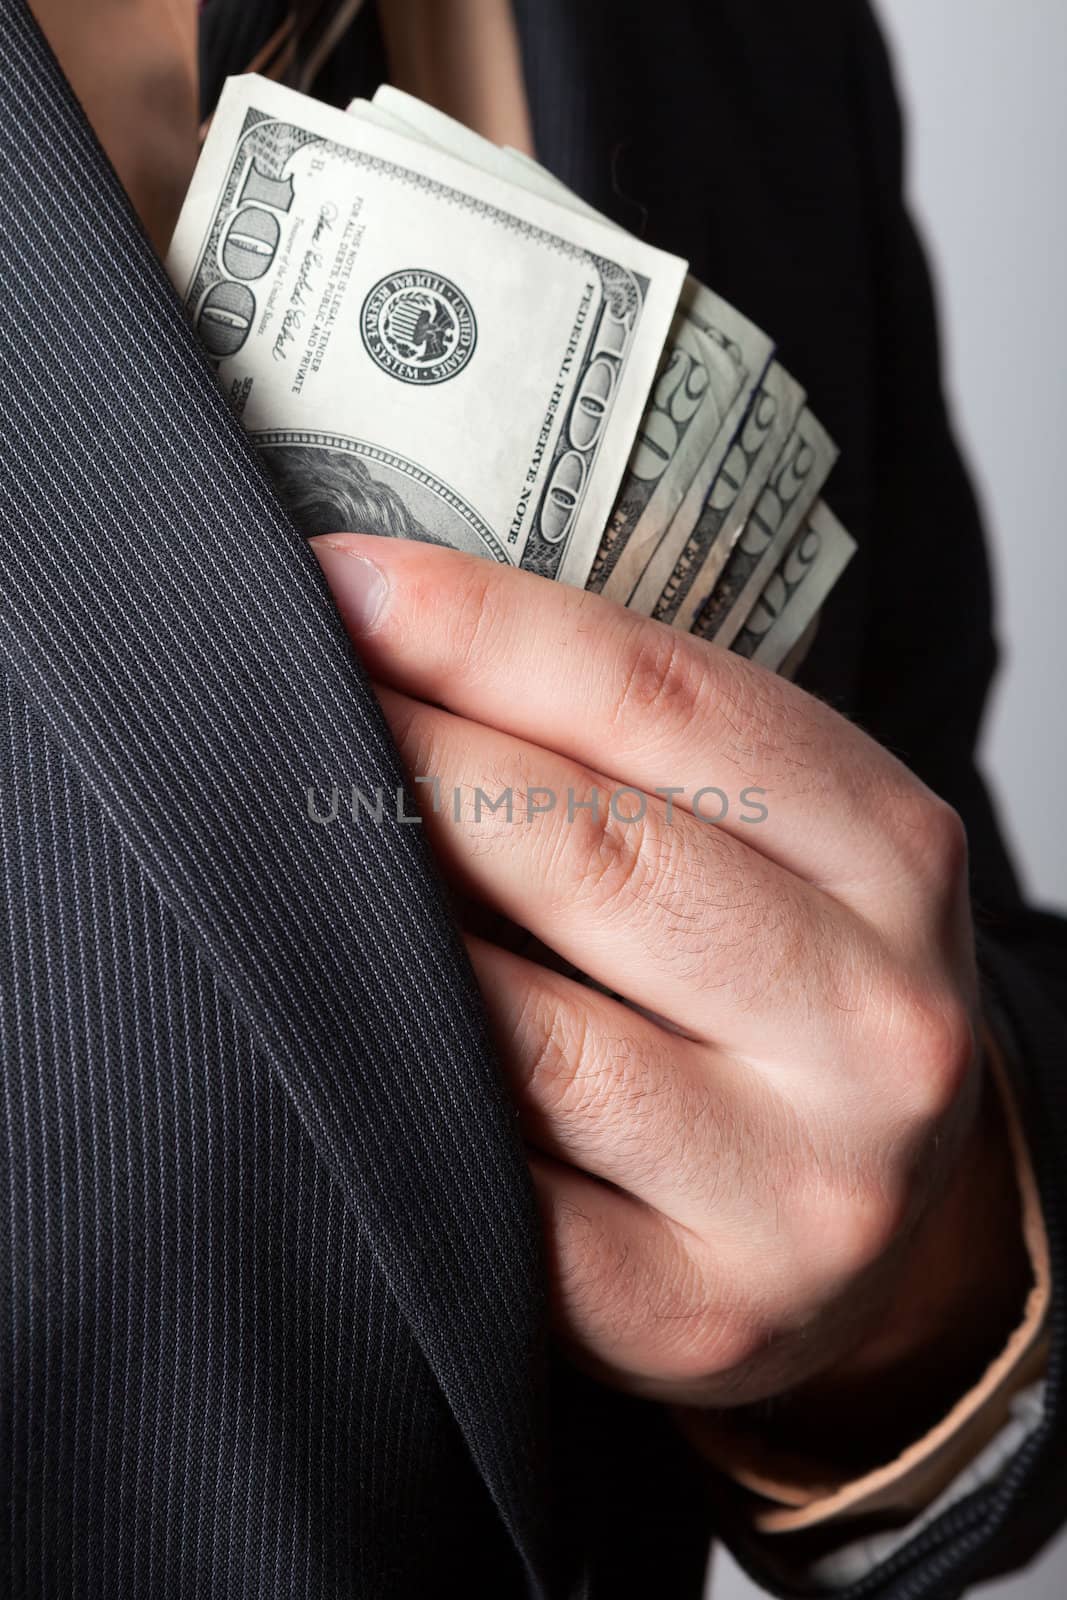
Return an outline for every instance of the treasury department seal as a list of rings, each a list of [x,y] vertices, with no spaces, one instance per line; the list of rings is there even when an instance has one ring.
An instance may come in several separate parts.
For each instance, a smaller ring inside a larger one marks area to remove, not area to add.
[[[476,344],[477,329],[473,311],[467,298],[450,280],[436,273],[419,269],[405,269],[381,278],[368,293],[359,316],[362,340],[373,361],[384,371],[402,381],[415,384],[440,383],[458,374],[469,360]]]

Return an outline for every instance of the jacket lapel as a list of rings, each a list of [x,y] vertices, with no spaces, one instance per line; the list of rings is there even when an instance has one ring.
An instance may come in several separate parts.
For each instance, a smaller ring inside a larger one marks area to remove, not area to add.
[[[20,0],[0,0],[0,140],[7,154],[6,225],[0,237],[0,351],[4,420],[0,433],[0,663],[14,677],[171,907],[222,975],[372,1244],[383,1272],[419,1339],[531,1575],[544,1571],[540,1270],[532,1199],[515,1124],[486,1043],[479,1000],[416,826],[309,822],[308,785],[395,789],[401,780],[395,751],[309,554],[277,506],[77,105]]]

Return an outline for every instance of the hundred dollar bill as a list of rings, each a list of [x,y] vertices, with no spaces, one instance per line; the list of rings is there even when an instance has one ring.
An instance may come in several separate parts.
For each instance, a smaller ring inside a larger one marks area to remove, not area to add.
[[[854,542],[824,501],[819,500],[795,535],[757,598],[730,648],[774,670],[781,668],[818,615],[819,609],[855,551]]]
[[[726,646],[731,645],[762,588],[811,509],[837,457],[836,447],[808,408],[804,407],[741,533],[729,555],[715,588],[696,618],[691,632]]]
[[[647,567],[630,603],[636,609],[688,632],[702,606],[707,601],[796,421],[805,394],[778,363],[772,361],[733,443],[706,497],[696,524],[670,567],[671,549],[666,539]]]
[[[385,127],[374,126],[256,76],[226,85],[171,244],[167,266],[231,402],[303,531],[349,526],[442,542],[579,585],[585,582],[627,462],[685,277],[685,262]]]
[[[728,304],[690,275],[686,280],[662,362],[625,473],[585,587],[625,601],[633,577],[666,532],[698,470],[709,470],[717,440],[720,458],[738,425],[754,383],[770,359],[771,342]],[[435,108],[391,86],[382,85],[371,102],[355,100],[348,107],[349,113],[428,141],[479,168],[573,209],[578,214],[616,228],[528,155],[497,146]]]

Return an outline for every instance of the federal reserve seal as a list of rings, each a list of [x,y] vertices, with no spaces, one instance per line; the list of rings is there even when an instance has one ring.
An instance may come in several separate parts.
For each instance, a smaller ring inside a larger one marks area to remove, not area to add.
[[[369,354],[381,369],[400,380],[415,384],[440,383],[458,374],[470,359],[476,344],[477,328],[470,302],[450,280],[430,271],[408,269],[389,274],[374,285],[364,301],[360,318],[361,337]]]

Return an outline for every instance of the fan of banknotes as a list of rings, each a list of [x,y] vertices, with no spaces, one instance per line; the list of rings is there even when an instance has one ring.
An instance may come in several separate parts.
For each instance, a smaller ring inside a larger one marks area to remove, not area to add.
[[[592,590],[780,670],[791,671],[813,633],[820,607],[851,555],[854,543],[819,496],[837,452],[763,332],[686,271],[686,263],[639,240],[595,212],[528,156],[486,141],[431,107],[388,86],[341,111],[253,75],[228,80],[171,243],[167,267],[227,394],[297,525],[306,535],[347,528],[446,544]]]

